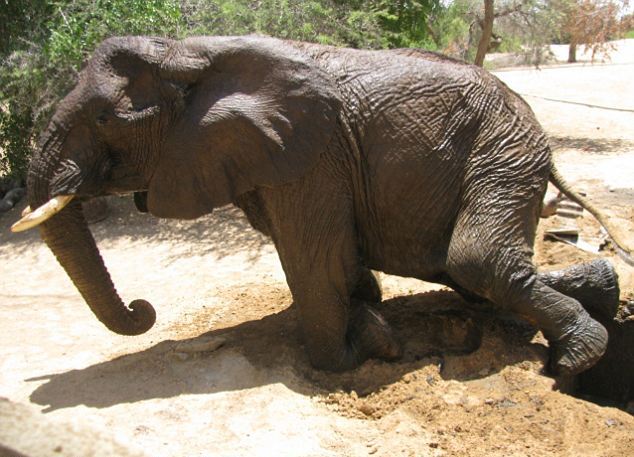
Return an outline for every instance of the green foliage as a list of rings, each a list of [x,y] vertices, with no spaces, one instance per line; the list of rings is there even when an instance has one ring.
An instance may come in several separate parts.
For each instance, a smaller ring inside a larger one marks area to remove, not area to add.
[[[30,150],[28,139],[28,135],[24,135],[24,131],[29,131],[32,127],[32,117],[30,111],[9,111],[8,109],[0,108],[0,151],[8,151],[4,154],[0,154],[0,177],[4,176],[21,177],[25,176]]]
[[[429,26],[426,18],[436,11],[440,10],[441,6],[438,2],[427,0],[403,0],[399,1],[381,0],[375,0],[373,10],[385,32],[386,37],[390,47],[427,47],[433,43],[429,33]]]
[[[9,53],[24,40],[39,40],[38,32],[42,32],[42,23],[52,10],[51,2],[47,0],[0,0],[0,57]]]
[[[515,35],[506,35],[502,41],[497,51],[503,53],[518,53],[523,52],[522,42],[521,38]]]
[[[387,47],[388,43],[381,35],[382,32],[375,12],[358,8],[352,4],[364,2],[339,2],[332,0],[314,0],[310,1],[292,0],[185,0],[181,1],[187,35],[231,35],[262,34],[287,39],[357,47],[372,48]]]
[[[437,49],[442,50],[446,54],[466,60],[471,60],[475,53],[472,45],[470,47],[470,27],[474,15],[473,11],[475,4],[474,0],[454,0],[448,7],[440,12],[440,14],[435,14],[431,26],[432,33]]]
[[[45,51],[51,66],[69,65],[78,70],[82,62],[101,40],[109,36],[125,34],[147,34],[167,36],[177,36],[180,20],[180,9],[177,0],[82,0],[57,0],[52,2],[54,13],[46,24],[51,33],[45,45]]]
[[[629,30],[631,31],[626,32],[624,36],[628,39],[634,39],[634,30]]]

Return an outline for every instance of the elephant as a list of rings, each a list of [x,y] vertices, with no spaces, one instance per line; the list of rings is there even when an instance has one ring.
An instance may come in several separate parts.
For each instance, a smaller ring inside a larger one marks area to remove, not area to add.
[[[571,275],[538,273],[532,261],[535,234],[547,185],[550,180],[571,199],[582,202],[598,219],[603,216],[570,188],[554,166],[548,140],[527,103],[486,70],[438,54],[416,50],[356,50],[256,36],[187,38],[179,41],[164,38],[131,36],[109,38],[100,44],[80,74],[76,87],[59,103],[31,161],[27,178],[30,213],[13,226],[16,231],[39,225],[41,235],[98,319],[117,334],[138,335],[150,329],[157,318],[153,306],[139,298],[126,306],[116,290],[81,211],[81,202],[104,195],[133,193],[138,208],[160,218],[195,219],[229,203],[241,207],[253,227],[272,238],[299,314],[298,323],[310,363],[317,369],[340,371],[352,369],[371,357],[395,361],[403,351],[393,331],[374,305],[381,301],[381,291],[372,270],[444,284],[469,297],[485,299],[537,326],[549,341],[551,371],[571,375],[592,367],[605,351],[608,336],[604,327],[590,316],[580,301],[588,296],[566,283]],[[619,282],[612,267],[601,264],[600,271],[584,268],[601,301],[603,288],[612,301]],[[613,234],[614,241],[629,254],[626,244]]]

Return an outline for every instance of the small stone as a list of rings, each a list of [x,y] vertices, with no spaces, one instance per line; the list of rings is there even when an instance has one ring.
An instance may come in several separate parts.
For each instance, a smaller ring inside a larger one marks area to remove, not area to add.
[[[497,402],[496,406],[499,408],[506,408],[515,407],[517,404],[518,403],[514,401],[507,398],[503,398],[501,401]]]
[[[198,353],[211,352],[216,350],[221,347],[225,344],[225,339],[219,337],[217,338],[213,338],[200,341],[187,341],[178,343],[175,348],[175,352],[180,353]]]
[[[406,374],[403,378],[403,382],[406,383],[411,383],[411,382],[416,380],[416,374],[414,373],[409,373],[411,374]]]
[[[367,416],[371,416],[375,411],[375,408],[371,405],[365,402],[359,406],[358,410]]]

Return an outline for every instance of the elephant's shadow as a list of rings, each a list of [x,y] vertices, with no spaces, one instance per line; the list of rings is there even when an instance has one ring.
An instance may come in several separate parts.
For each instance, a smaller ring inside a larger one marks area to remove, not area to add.
[[[311,396],[342,390],[367,395],[401,379],[406,374],[432,364],[440,366],[440,374],[446,379],[466,380],[481,377],[500,370],[508,365],[528,360],[543,362],[547,356],[547,348],[531,341],[536,331],[526,324],[485,311],[469,309],[458,295],[449,291],[435,291],[422,294],[394,298],[383,302],[380,309],[404,345],[404,356],[397,362],[368,361],[357,369],[343,373],[330,373],[312,369],[301,345],[294,305],[264,318],[209,332],[187,340],[162,342],[145,350],[81,369],[33,378],[27,381],[49,380],[32,392],[31,402],[47,406],[45,412],[80,405],[100,408],[158,398],[169,398],[184,394],[209,394],[253,388],[274,383],[282,383],[294,391]]]

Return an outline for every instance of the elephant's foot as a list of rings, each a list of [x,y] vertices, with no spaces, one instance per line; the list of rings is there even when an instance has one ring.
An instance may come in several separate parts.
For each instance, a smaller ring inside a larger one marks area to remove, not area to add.
[[[586,370],[595,364],[601,357],[607,349],[608,335],[607,331],[601,324],[590,317],[587,313],[583,313],[572,331],[566,333],[563,338],[550,342],[551,351],[550,354],[550,367],[553,374],[560,375],[574,375]]]
[[[615,315],[619,304],[619,293],[618,276],[611,264],[606,259],[598,259],[582,264],[576,265],[563,270],[539,274],[538,277],[541,282],[562,293],[579,301],[585,309],[594,315],[596,313],[611,320]]]
[[[348,341],[353,352],[357,357],[359,364],[369,358],[377,358],[389,361],[399,359],[402,355],[402,350],[401,345],[397,342],[392,329],[382,316],[375,310],[365,305],[359,305],[352,319],[348,334]]]

